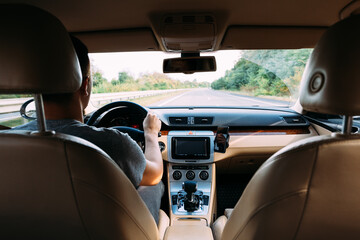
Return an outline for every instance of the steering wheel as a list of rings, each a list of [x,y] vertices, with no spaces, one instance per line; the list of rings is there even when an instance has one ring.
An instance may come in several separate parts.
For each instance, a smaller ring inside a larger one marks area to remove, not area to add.
[[[139,113],[140,117],[144,119],[146,116],[148,112],[146,109],[138,104],[132,102],[126,101],[117,101],[108,104],[100,108],[93,113],[86,123],[87,125],[94,126],[99,117],[104,113],[112,109],[119,107],[126,107],[132,109],[134,113],[135,112]],[[110,128],[116,129],[127,134],[140,145],[144,146],[145,139],[144,138],[144,132],[140,130],[133,128],[125,126],[115,126]]]

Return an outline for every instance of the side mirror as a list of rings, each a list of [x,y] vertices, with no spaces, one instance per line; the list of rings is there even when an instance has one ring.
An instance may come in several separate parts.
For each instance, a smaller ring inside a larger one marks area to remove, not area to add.
[[[30,120],[35,120],[36,118],[36,109],[34,101],[34,99],[30,99],[23,104],[20,109],[20,113],[23,118]]]
[[[216,71],[216,61],[214,56],[207,56],[203,57],[186,57],[176,58],[164,59],[163,64],[163,72],[166,73],[180,73],[191,74],[197,72],[205,72]]]

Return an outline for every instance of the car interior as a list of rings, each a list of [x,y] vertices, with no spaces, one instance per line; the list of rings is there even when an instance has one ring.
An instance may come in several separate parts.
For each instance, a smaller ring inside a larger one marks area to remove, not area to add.
[[[187,1],[122,1],[18,0],[12,1],[0,0],[0,94],[34,94],[38,131],[0,130],[0,187],[2,194],[0,201],[0,236],[4,239],[205,239],[358,239],[360,235],[360,189],[360,136],[358,132],[360,125],[359,71],[360,59],[360,1],[343,0],[289,1],[284,0],[236,1]],[[110,127],[129,134],[140,146],[144,147],[144,136],[141,125],[149,110],[158,116],[162,124],[158,139],[164,165],[163,182],[165,186],[160,212],[160,220],[157,224],[132,184],[123,172],[105,152],[93,144],[80,138],[46,130],[42,94],[72,93],[79,89],[81,82],[81,73],[78,61],[69,33],[83,41],[92,53],[135,52],[139,51],[176,53],[182,56],[164,60],[163,72],[182,73],[188,76],[195,72],[214,72],[218,64],[208,53],[234,50],[313,49],[302,74],[299,97],[291,107],[266,106],[237,106],[233,100],[233,105],[202,106],[190,105],[168,106],[145,106],[127,101],[118,101],[107,104],[85,115],[86,124],[98,127]]]

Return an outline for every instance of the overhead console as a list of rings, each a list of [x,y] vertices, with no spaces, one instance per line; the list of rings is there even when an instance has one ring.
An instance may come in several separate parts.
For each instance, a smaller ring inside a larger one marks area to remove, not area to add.
[[[161,25],[161,37],[162,43],[167,52],[192,52],[209,51],[213,51],[215,47],[216,35],[216,26],[215,17],[211,14],[178,14],[174,15],[167,15],[162,18]]]

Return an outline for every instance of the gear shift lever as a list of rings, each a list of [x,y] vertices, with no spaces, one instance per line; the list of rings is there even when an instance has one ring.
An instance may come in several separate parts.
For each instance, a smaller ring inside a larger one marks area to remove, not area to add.
[[[186,196],[184,202],[184,207],[186,211],[191,212],[195,211],[199,209],[199,196],[197,196],[196,197],[195,192],[197,192],[197,182],[193,181],[185,181],[182,186],[183,190],[186,192]]]
[[[186,181],[184,182],[183,182],[182,186],[183,190],[187,193],[186,197],[189,202],[193,203],[195,201],[194,194],[197,190],[197,182],[193,181]]]

